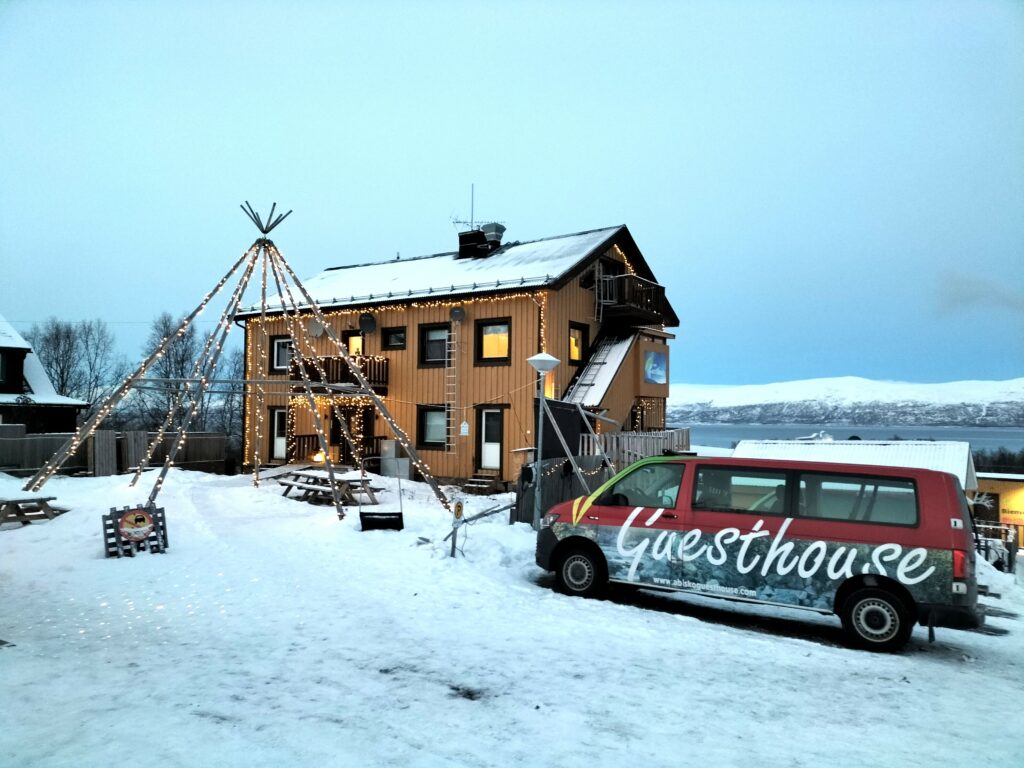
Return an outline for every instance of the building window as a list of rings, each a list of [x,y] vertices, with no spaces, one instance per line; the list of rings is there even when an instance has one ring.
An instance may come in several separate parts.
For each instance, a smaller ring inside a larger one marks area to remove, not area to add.
[[[586,355],[589,344],[589,328],[586,324],[570,323],[569,336],[568,363],[578,365],[582,363]]]
[[[449,332],[449,323],[439,324],[420,324],[419,329],[419,367],[443,367],[447,361],[447,344]]]
[[[0,383],[4,383],[6,379],[6,355],[0,351]]]
[[[476,322],[475,333],[476,365],[509,365],[511,361],[511,317],[480,320]]]
[[[442,449],[446,447],[448,427],[446,408],[442,405],[417,405],[417,448],[426,449]]]
[[[291,338],[287,336],[272,336],[270,339],[270,372],[287,372],[292,359],[294,350]]]
[[[346,331],[342,333],[342,341],[346,348],[347,353],[351,356],[363,355],[363,336],[361,331],[352,330],[354,331]]]
[[[406,349],[406,326],[399,327],[390,327],[382,329],[382,349],[401,350]]]

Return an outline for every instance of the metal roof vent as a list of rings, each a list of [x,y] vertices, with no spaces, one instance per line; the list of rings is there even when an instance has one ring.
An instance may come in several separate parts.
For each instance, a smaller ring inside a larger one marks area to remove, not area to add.
[[[491,247],[491,251],[500,247],[502,237],[506,229],[505,225],[495,222],[485,224],[481,227],[481,231],[483,232],[487,242]]]

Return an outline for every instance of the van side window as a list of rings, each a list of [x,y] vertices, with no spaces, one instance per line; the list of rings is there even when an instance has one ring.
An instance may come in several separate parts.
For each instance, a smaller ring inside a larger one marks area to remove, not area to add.
[[[675,508],[685,466],[681,463],[655,463],[640,466],[634,471],[622,478],[604,493],[598,503],[607,506],[652,507]]]
[[[811,474],[802,474],[799,485],[799,512],[801,516],[834,520],[912,526],[918,523],[917,495],[914,481],[888,478],[858,477]]]
[[[697,471],[693,505],[694,509],[718,511],[751,512],[766,514],[784,514],[786,509],[786,474],[782,472],[723,467],[700,466]]]

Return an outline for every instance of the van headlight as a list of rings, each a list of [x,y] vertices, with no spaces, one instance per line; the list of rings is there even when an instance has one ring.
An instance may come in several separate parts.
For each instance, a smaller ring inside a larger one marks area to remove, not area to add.
[[[541,527],[549,527],[560,518],[560,513],[550,512],[542,516],[541,523]]]

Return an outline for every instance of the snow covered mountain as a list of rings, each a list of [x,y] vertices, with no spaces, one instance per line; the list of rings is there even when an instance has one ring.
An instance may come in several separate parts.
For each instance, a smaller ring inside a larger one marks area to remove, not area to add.
[[[856,377],[840,377],[757,385],[732,386],[672,384],[667,409],[667,423],[672,426],[693,423],[843,423],[854,424],[982,426],[1024,426],[1024,378],[1001,381],[965,381],[935,384],[877,381]]]

